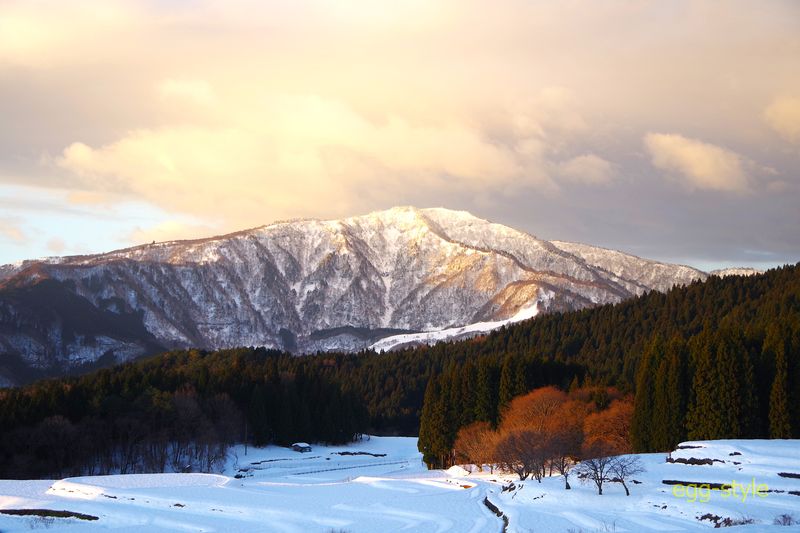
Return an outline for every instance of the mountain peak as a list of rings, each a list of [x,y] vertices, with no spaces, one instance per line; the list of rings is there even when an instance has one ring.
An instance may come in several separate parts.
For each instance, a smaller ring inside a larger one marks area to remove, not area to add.
[[[645,291],[662,290],[707,276],[689,267],[654,262],[598,247],[542,240],[522,231],[477,217],[466,211],[403,206],[338,220],[309,219],[279,222],[253,229],[206,239],[151,244],[93,256],[69,257],[0,268],[0,280],[23,290],[5,300],[10,311],[0,317],[0,346],[38,366],[38,354],[53,354],[52,365],[88,363],[110,354],[122,361],[148,352],[152,346],[218,348],[257,344],[298,352],[362,349],[392,335],[403,335],[397,342],[426,342],[450,336],[466,335],[541,313],[617,302]],[[35,291],[54,290],[70,304],[59,308],[70,317],[98,317],[89,325],[42,313],[36,302],[48,296]],[[113,329],[98,331],[99,323],[115,325]],[[36,280],[55,280],[48,285],[35,285]],[[25,328],[13,321],[25,316]],[[58,330],[69,322],[69,333]]]
[[[367,214],[343,219],[343,221],[379,220],[386,225],[428,225],[433,221],[440,225],[447,225],[455,223],[480,224],[489,224],[489,222],[463,210],[454,210],[441,207],[427,208],[420,208],[413,206],[397,206],[384,210],[374,211]]]

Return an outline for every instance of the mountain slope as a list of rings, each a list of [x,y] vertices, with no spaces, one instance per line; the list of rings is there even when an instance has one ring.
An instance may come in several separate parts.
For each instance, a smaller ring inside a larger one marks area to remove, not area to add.
[[[703,272],[683,266],[659,263],[596,247],[539,239],[532,235],[458,211],[404,207],[341,220],[305,220],[282,222],[214,238],[147,245],[96,255],[48,259],[0,267],[0,352],[45,373],[60,373],[80,362],[96,361],[100,357],[125,360],[163,348],[192,346],[211,349],[245,345],[262,345],[300,352],[361,349],[391,335],[433,331],[485,322],[491,324],[523,316],[535,306],[538,312],[573,309],[618,301],[649,290],[661,290],[708,276]],[[136,322],[135,335],[115,326],[99,332],[91,313],[79,313],[84,322],[69,325],[69,342],[63,342],[66,319],[72,312],[66,308],[39,309],[9,297],[9,291],[35,287],[46,280],[68,294],[76,307],[90,307],[103,316]]]
[[[711,271],[709,274],[721,277],[734,276],[750,276],[760,274],[765,271],[753,268],[734,267],[732,268],[725,268]]]

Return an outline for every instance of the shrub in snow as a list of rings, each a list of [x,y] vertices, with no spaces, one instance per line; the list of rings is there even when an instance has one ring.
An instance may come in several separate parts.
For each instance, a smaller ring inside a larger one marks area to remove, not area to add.
[[[793,515],[789,514],[781,514],[774,519],[773,524],[781,526],[790,526],[800,524],[794,517]]]

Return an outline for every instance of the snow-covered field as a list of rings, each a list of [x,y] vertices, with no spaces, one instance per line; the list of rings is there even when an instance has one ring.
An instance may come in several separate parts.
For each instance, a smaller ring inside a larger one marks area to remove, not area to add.
[[[93,531],[107,529],[126,531],[422,531],[502,531],[503,521],[484,505],[485,497],[509,519],[508,531],[683,531],[712,529],[714,523],[700,516],[754,520],[755,524],[738,527],[749,531],[798,529],[771,525],[777,516],[790,513],[800,520],[800,479],[777,474],[800,474],[800,441],[723,441],[684,443],[690,447],[673,452],[672,459],[715,459],[710,465],[667,463],[664,454],[641,455],[647,471],[636,478],[628,498],[619,484],[609,483],[600,497],[592,486],[572,480],[573,490],[564,491],[562,478],[545,478],[541,484],[530,480],[503,491],[513,476],[498,476],[487,472],[469,474],[458,467],[446,471],[426,471],[416,447],[416,438],[373,438],[342,447],[314,446],[312,452],[303,454],[279,447],[237,449],[223,475],[173,474],[83,477],[54,481],[0,481],[0,510],[21,509],[63,510],[99,517],[94,522],[73,518],[46,518],[0,515],[0,532],[50,528],[61,531]],[[680,491],[661,480],[750,484],[761,485],[762,496],[738,492],[727,497],[719,490]]]

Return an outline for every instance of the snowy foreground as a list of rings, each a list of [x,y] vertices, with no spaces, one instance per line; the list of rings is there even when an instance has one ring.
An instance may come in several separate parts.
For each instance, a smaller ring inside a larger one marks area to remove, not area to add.
[[[647,472],[635,477],[630,498],[618,483],[607,484],[601,497],[592,486],[572,478],[573,491],[564,491],[562,478],[545,478],[541,484],[530,480],[503,491],[513,477],[480,473],[470,474],[457,466],[448,471],[426,471],[416,447],[416,438],[373,438],[342,447],[314,447],[312,452],[303,454],[276,447],[244,450],[237,448],[223,475],[173,474],[85,477],[53,481],[0,481],[0,510],[25,509],[64,510],[99,518],[95,520],[0,515],[0,532],[52,529],[62,531],[94,531],[108,529],[127,531],[390,531],[394,530],[471,532],[502,531],[503,521],[483,504],[486,497],[508,519],[508,531],[631,531],[681,531],[713,529],[711,519],[699,520],[703,515],[755,521],[736,529],[749,531],[791,531],[799,528],[772,525],[777,516],[790,513],[800,520],[800,441],[720,441],[684,443],[685,448],[672,453],[673,459],[711,459],[712,465],[666,463],[664,454],[641,455]],[[727,497],[720,491],[677,490],[662,480],[767,485],[760,496],[738,492]],[[798,474],[797,478],[778,473]]]

